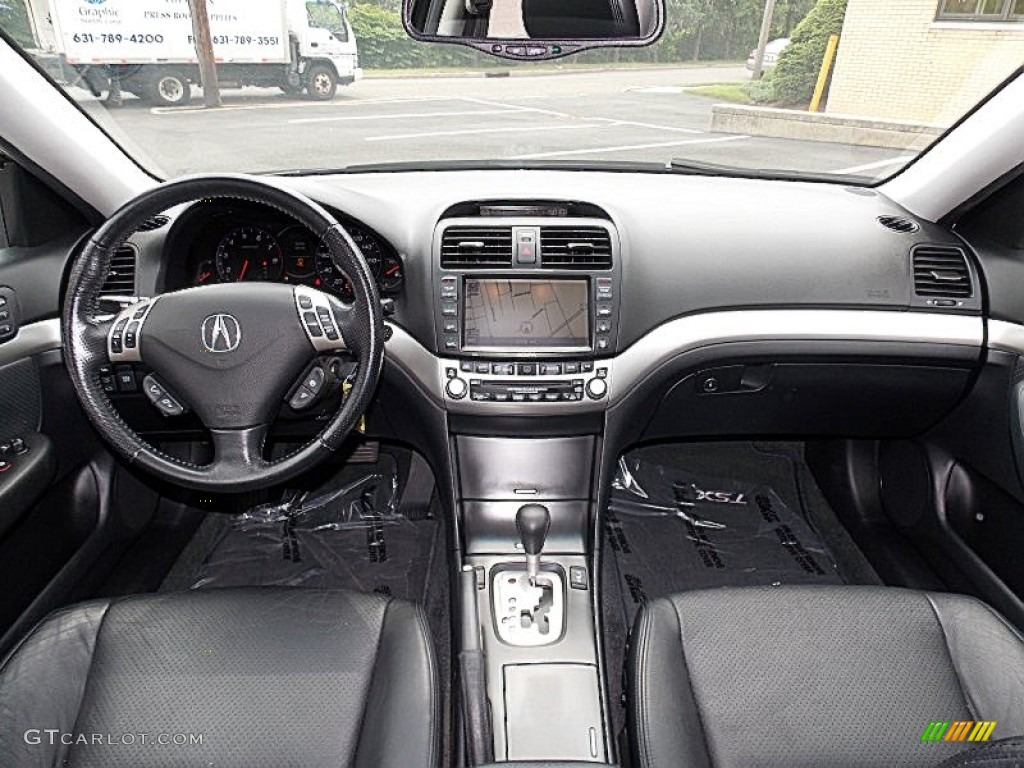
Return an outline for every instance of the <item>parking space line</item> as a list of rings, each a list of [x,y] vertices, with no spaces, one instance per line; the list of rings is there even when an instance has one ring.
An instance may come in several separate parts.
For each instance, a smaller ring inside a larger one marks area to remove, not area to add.
[[[672,132],[691,134],[702,134],[706,132],[696,129],[641,122],[611,118],[589,117],[585,119],[605,121],[611,124],[618,125],[649,128],[649,129]]]
[[[893,158],[851,167],[833,170],[829,173],[840,174],[855,174],[864,171],[872,170],[898,164],[902,164],[910,161],[916,155],[906,155]]]
[[[751,137],[744,135],[731,136],[639,144],[555,151],[528,154],[511,157],[510,159],[516,160],[537,159],[549,157],[603,153],[611,153],[625,151],[698,144],[719,143],[749,139]]]
[[[515,109],[519,111],[543,114],[559,117],[571,117],[568,113],[551,110],[535,107],[505,103],[495,101],[463,96],[460,100],[471,103],[487,106]]]
[[[425,132],[365,137],[364,141],[372,142],[377,141],[428,138],[433,137],[486,134],[533,132],[568,130],[597,129],[611,127],[610,124],[600,124],[593,123],[589,124],[554,125],[548,126],[510,126],[504,127]]]
[[[444,112],[407,113],[343,116],[337,116],[310,118],[300,118],[287,120],[287,124],[303,124],[328,122],[380,120],[426,118],[438,118],[462,116],[506,114],[511,114],[521,111],[516,109],[497,109],[493,110],[452,111]]]
[[[227,105],[211,110],[203,106],[177,107],[154,107],[149,110],[151,114],[160,115],[170,115],[207,114],[232,111],[245,111],[271,109],[290,109],[306,106],[326,108],[349,108],[394,103],[418,103],[461,100],[457,97],[439,97],[421,97],[399,98],[387,97],[364,99],[353,101],[316,102],[292,100],[272,103]]]

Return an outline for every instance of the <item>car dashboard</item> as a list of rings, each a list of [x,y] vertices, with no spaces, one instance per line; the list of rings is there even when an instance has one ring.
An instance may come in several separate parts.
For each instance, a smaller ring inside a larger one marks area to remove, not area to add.
[[[981,287],[973,254],[951,230],[915,218],[874,190],[834,184],[633,173],[544,171],[455,171],[325,175],[281,179],[328,209],[347,229],[389,301],[385,374],[377,404],[377,423],[390,429],[418,408],[435,409],[451,432],[597,434],[621,416],[631,438],[729,435],[756,431],[783,434],[864,434],[917,431],[933,423],[961,396],[982,351]],[[271,208],[248,201],[200,202],[168,212],[164,226],[132,236],[138,293],[147,295],[223,281],[271,280],[311,286],[351,301],[346,278],[336,271],[310,231]],[[301,415],[282,407],[292,426],[313,434],[325,415],[316,407]],[[151,418],[137,429],[174,435],[176,419]]]

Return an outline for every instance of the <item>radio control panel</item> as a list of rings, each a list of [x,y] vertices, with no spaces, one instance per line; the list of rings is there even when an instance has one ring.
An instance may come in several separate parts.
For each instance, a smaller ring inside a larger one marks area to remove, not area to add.
[[[441,384],[445,401],[450,411],[518,415],[577,412],[603,409],[607,403],[610,389],[611,361],[579,360],[545,361],[443,360]]]

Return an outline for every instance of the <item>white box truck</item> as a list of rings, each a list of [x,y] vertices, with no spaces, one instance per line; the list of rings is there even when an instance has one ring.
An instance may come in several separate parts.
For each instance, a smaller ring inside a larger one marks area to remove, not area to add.
[[[25,0],[40,54],[51,57],[66,81],[86,84],[98,97],[102,91],[129,92],[160,106],[179,106],[189,103],[193,85],[201,84],[188,0]],[[356,40],[343,7],[330,0],[208,0],[208,14],[218,77],[221,85],[278,87],[288,93],[303,93],[316,100],[333,99],[338,85],[350,84],[361,77]]]

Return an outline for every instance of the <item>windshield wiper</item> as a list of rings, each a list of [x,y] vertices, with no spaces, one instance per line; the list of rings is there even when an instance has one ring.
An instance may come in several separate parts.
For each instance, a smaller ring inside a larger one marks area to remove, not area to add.
[[[291,176],[428,171],[509,170],[525,170],[529,169],[622,172],[667,172],[666,164],[640,161],[613,161],[549,160],[519,160],[496,158],[492,159],[462,160],[426,160],[392,161],[362,164],[353,164],[336,168],[301,168],[264,172],[268,175]]]
[[[845,174],[837,174],[789,169],[761,168],[746,168],[684,158],[673,158],[666,167],[675,172],[696,175],[759,179],[805,181],[821,181],[839,183],[850,183],[862,185],[866,182],[876,181],[873,177]]]

